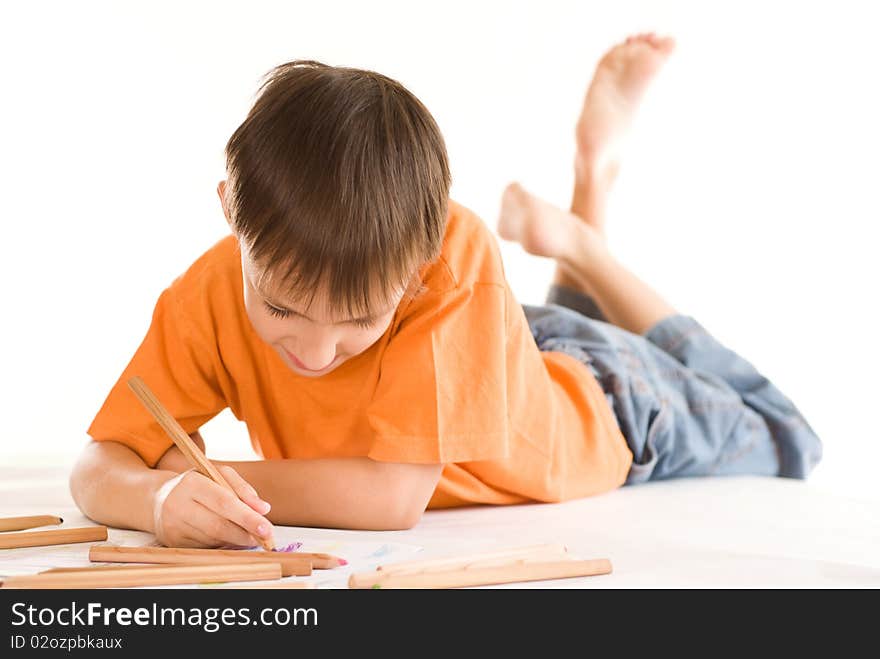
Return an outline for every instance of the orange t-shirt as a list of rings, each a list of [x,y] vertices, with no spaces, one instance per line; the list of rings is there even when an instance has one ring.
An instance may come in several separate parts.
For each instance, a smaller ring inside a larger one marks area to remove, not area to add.
[[[125,384],[131,376],[140,376],[189,434],[227,407],[246,424],[255,450],[266,459],[366,456],[376,460],[409,463],[446,463],[428,507],[444,507],[474,503],[498,504],[575,499],[612,489],[624,483],[632,457],[604,395],[590,370],[568,354],[538,351],[523,311],[507,284],[496,239],[476,215],[451,200],[447,229],[439,259],[422,269],[424,291],[401,302],[387,331],[369,348],[318,379],[297,375],[252,329],[244,307],[240,252],[233,236],[222,239],[170,285],[158,299],[148,332],[87,431],[96,440],[115,440],[132,448],[152,467],[172,443]]]

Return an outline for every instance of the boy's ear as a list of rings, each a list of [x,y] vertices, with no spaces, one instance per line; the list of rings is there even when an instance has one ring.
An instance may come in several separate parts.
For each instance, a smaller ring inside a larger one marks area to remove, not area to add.
[[[226,202],[226,180],[223,180],[218,183],[217,190],[218,195],[220,199],[222,208],[227,221],[231,226],[231,221]]]

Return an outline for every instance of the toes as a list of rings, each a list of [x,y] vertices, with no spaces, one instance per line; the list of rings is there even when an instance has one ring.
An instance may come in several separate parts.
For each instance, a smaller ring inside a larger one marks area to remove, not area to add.
[[[655,32],[643,32],[629,35],[626,39],[623,45],[630,45],[634,43],[643,43],[651,46],[656,49],[666,53],[673,52],[675,45],[675,40],[670,37],[661,37]]]
[[[519,183],[514,182],[507,185],[502,194],[501,206],[497,224],[498,235],[505,240],[518,241],[522,239],[524,228],[524,215],[522,211],[523,197],[527,194]]]
[[[505,187],[503,194],[504,197],[512,200],[514,199],[518,201],[522,199],[525,193],[525,190],[519,182],[511,182]]]
[[[661,37],[651,31],[646,37],[645,41],[651,45],[652,47],[665,53],[671,53],[675,46],[675,40],[671,37]]]
[[[658,43],[657,48],[662,51],[668,54],[672,52],[675,48],[676,43],[673,37],[666,37],[658,39]]]
[[[508,213],[517,211],[526,205],[530,196],[520,183],[516,182],[512,182],[506,186],[502,194],[502,211]]]

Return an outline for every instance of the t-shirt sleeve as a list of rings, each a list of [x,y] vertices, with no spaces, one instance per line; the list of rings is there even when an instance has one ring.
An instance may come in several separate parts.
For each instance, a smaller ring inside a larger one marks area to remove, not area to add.
[[[113,440],[126,445],[136,452],[152,468],[172,444],[171,440],[128,387],[127,382],[134,375],[140,376],[160,402],[188,433],[192,433],[227,406],[215,376],[214,361],[208,340],[196,339],[189,321],[182,314],[172,286],[164,291],[158,299],[147,334],[108,396],[87,432],[96,441]]]
[[[379,461],[419,463],[443,463],[485,460],[505,457],[509,451],[508,435],[505,345],[504,331],[505,305],[504,286],[478,283],[465,289],[459,288],[444,292],[428,291],[416,296],[389,342],[382,359],[379,382],[368,411],[368,420],[375,433],[368,456]]]

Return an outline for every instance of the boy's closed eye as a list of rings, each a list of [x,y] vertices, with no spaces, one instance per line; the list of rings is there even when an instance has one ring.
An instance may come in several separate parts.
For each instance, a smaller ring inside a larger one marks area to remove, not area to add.
[[[264,305],[270,314],[278,318],[299,317],[309,319],[305,316],[297,312],[287,309],[277,307],[264,300]],[[366,329],[375,325],[378,319],[375,317],[365,317],[349,320],[343,322],[350,324]]]

